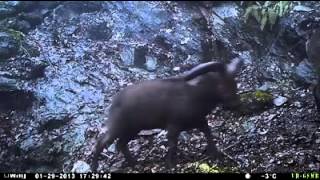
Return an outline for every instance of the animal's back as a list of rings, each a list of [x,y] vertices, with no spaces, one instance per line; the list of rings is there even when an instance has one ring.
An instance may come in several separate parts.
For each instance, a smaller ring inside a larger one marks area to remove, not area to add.
[[[130,128],[138,131],[143,129],[164,128],[168,123],[168,119],[172,119],[172,116],[182,116],[182,112],[186,114],[192,109],[192,99],[187,96],[191,94],[188,92],[190,87],[182,81],[176,80],[154,80],[152,81],[146,81],[139,84],[130,86],[122,90],[114,99],[111,108],[111,116],[120,118],[113,118],[113,122],[112,124],[121,126],[122,130]]]

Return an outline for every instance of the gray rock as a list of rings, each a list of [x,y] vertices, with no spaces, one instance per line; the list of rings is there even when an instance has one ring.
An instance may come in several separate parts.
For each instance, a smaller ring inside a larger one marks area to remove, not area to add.
[[[129,46],[125,46],[120,53],[120,56],[122,61],[125,65],[129,66],[134,64],[134,48],[133,48]]]
[[[34,138],[30,137],[25,140],[21,142],[20,147],[22,150],[27,151],[31,150],[31,149],[39,147],[40,144],[36,141],[35,140]]]
[[[15,25],[12,25],[12,28],[22,32],[25,33],[26,33],[32,29],[32,27],[30,23],[28,21],[24,20],[15,20],[17,21],[13,24]]]
[[[113,144],[109,146],[107,150],[110,152],[115,153],[116,151],[116,146],[114,142]]]
[[[14,79],[7,78],[3,77],[0,76],[0,91],[5,91],[16,90],[18,89],[17,85],[17,81]]]
[[[72,171],[71,169],[71,172],[78,173],[86,173],[91,172],[90,164],[89,166],[86,162],[79,160],[73,165]]]
[[[6,18],[10,16],[13,16],[17,11],[16,7],[18,7],[19,3],[18,1],[5,1],[0,3],[0,19],[2,19]]]
[[[315,10],[311,8],[306,6],[300,5],[298,5],[294,7],[293,10],[296,11],[302,11],[307,12]]]
[[[147,70],[149,71],[153,71],[156,70],[157,66],[157,59],[155,57],[151,56],[146,56],[146,61],[145,65]]]
[[[14,37],[9,33],[5,32],[0,32],[0,60],[9,58],[14,56],[18,53],[19,47],[18,43]]]
[[[139,133],[139,135],[144,136],[148,136],[156,134],[161,132],[163,130],[159,129],[154,129],[150,130],[144,130]]]
[[[89,38],[93,40],[109,40],[112,36],[112,30],[108,27],[108,23],[103,23],[92,27],[88,30]]]
[[[21,13],[19,16],[19,20],[24,20],[26,21],[33,27],[42,23],[44,17],[40,12],[36,11],[32,12],[26,13]]]
[[[184,140],[182,141],[187,141],[192,138],[191,137],[187,132],[186,132],[184,131],[180,133],[179,139]]]
[[[266,82],[261,86],[259,88],[258,86],[257,90],[263,91],[267,91],[270,87],[270,84]]]
[[[180,71],[181,68],[179,67],[175,67],[174,66],[173,71]]]
[[[301,102],[297,101],[295,101],[294,104],[294,106],[298,107],[296,108],[301,108],[302,107]]]
[[[296,80],[297,81],[309,84],[312,83],[316,83],[317,77],[317,76],[312,66],[308,61],[304,60],[305,61],[301,61],[297,67],[295,69],[294,74],[293,74]]]
[[[277,106],[281,106],[288,101],[288,98],[281,96],[279,96],[273,100],[273,104]]]

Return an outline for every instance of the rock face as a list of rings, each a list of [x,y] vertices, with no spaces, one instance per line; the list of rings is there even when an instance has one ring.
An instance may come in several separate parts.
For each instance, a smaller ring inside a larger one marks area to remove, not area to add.
[[[19,5],[19,2],[15,1],[9,1],[7,2],[2,2],[0,5],[0,20],[6,18],[15,14],[17,10],[16,11],[16,7],[20,6]]]

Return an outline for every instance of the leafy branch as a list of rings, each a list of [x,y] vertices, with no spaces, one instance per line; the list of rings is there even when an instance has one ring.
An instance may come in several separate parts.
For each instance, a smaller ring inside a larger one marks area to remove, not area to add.
[[[277,2],[269,1],[265,1],[263,5],[262,5],[258,2],[248,7],[247,6],[244,16],[246,24],[248,20],[252,17],[260,24],[260,29],[263,31],[267,25],[269,25],[271,30],[275,24],[276,24],[277,20],[287,14],[293,6],[291,2],[287,1],[281,1]]]
[[[23,46],[23,42],[25,38],[25,34],[23,32],[12,29],[7,29],[7,32],[10,33],[15,40],[17,43],[18,41],[18,45],[21,50],[30,57],[30,55],[26,48]]]

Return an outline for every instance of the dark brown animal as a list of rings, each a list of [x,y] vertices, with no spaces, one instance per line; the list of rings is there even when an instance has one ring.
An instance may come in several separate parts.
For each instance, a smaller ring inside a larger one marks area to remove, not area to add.
[[[313,66],[318,75],[320,71],[320,58],[319,54],[320,50],[320,28],[317,29],[314,29],[310,35],[306,43],[306,51],[308,58],[309,61]],[[318,76],[317,84],[315,85],[313,89],[313,93],[317,109],[317,110],[320,114],[320,76]]]
[[[93,155],[92,168],[94,172],[98,165],[98,157],[104,148],[112,144],[118,138],[117,149],[121,151],[127,161],[131,164],[135,162],[130,153],[127,144],[132,139],[142,130],[160,128],[168,130],[167,136],[169,148],[167,156],[167,163],[171,168],[174,164],[173,159],[177,149],[177,139],[181,131],[197,128],[203,132],[208,142],[207,151],[215,158],[222,156],[215,146],[209,127],[207,123],[206,117],[218,104],[222,104],[228,107],[237,107],[240,103],[240,99],[237,93],[237,86],[234,77],[242,62],[239,58],[235,58],[230,64],[226,65],[222,63],[212,62],[201,64],[191,70],[180,77],[176,77],[162,80],[149,80],[136,85],[129,86],[122,90],[114,99],[110,108],[110,117],[106,124],[108,131],[99,137]]]

